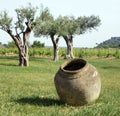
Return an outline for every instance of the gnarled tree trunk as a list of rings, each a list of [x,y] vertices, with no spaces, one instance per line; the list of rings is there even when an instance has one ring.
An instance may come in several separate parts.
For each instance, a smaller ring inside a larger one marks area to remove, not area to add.
[[[28,42],[29,34],[31,33],[27,32],[28,33],[24,32],[23,34],[23,38],[24,44],[23,42],[24,55],[24,66],[29,66],[29,61],[28,48]]]
[[[68,58],[72,59],[70,58],[74,58],[73,51],[73,36],[71,35],[70,37],[66,36],[64,36],[64,39],[66,43],[67,47],[67,55],[64,57],[68,59]]]
[[[28,48],[28,40],[32,30],[33,30],[33,25],[32,27],[31,22],[26,22],[27,29],[26,27],[25,33],[24,31],[23,33],[23,45],[24,59],[23,60],[24,66],[29,66],[29,61]]]
[[[59,50],[59,46],[58,45],[59,41],[59,37],[55,39],[54,36],[54,34],[50,34],[52,35],[50,36],[53,44],[54,54],[54,58],[53,59],[54,61],[58,61],[59,59],[59,54],[58,56]]]
[[[11,30],[9,30],[7,31],[14,41],[18,49],[19,53],[19,66],[29,66],[29,62],[28,47],[28,42],[29,36],[33,28],[30,23],[26,22],[27,29],[26,27],[25,33],[24,31],[23,33],[23,44],[20,36],[20,34],[14,35],[13,34]]]
[[[24,61],[25,57],[24,46],[23,47],[22,42],[20,36],[18,35],[14,36],[16,35],[13,35],[11,30],[8,30],[9,35],[11,36],[15,43],[18,49],[19,55],[19,66],[25,66],[24,63],[25,65]]]

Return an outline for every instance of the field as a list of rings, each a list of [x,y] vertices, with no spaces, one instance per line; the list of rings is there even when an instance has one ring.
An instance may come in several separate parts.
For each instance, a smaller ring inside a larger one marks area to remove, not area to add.
[[[37,57],[30,57],[30,67],[19,67],[18,64],[18,60],[17,56],[0,56],[0,116],[119,116],[120,114],[120,59],[116,59],[94,58],[86,58],[86,60],[97,68],[101,76],[102,88],[101,93],[99,98],[95,103],[79,107],[73,107],[66,104],[61,103],[56,92],[54,84],[54,78],[55,74],[59,67],[65,60],[61,59],[57,62],[53,62],[50,57],[45,58]]]
[[[120,49],[118,48],[105,48],[107,49],[103,48],[74,48],[73,51],[75,57],[90,57],[88,58],[93,57],[104,57],[106,58],[111,57],[120,58]],[[44,56],[53,57],[53,48],[51,47],[49,48],[29,48],[29,55],[32,56],[42,56],[42,57]],[[13,55],[18,54],[18,52],[17,48],[0,48],[0,55]],[[60,57],[64,57],[66,54],[66,48],[60,48],[59,51],[59,55]]]

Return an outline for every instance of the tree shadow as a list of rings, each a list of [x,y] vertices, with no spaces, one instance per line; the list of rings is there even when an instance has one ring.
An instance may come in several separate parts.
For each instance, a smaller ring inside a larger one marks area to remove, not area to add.
[[[101,68],[106,69],[120,69],[120,67],[114,66],[104,66]]]
[[[38,97],[29,97],[31,98],[25,97],[27,98],[23,98],[19,99],[13,101],[23,105],[28,104],[33,105],[46,106],[54,106],[59,105],[57,106],[61,105],[64,105],[64,103],[59,100],[54,99],[50,98],[46,98],[40,97],[42,98]]]
[[[4,63],[0,63],[0,65],[5,66],[20,66],[16,64],[14,64],[8,63],[10,64]]]
[[[18,60],[18,56],[0,56],[0,60],[1,59],[5,60],[3,59],[8,60],[8,59],[11,60]]]
[[[0,65],[5,66],[18,66],[18,64],[10,63],[13,59],[14,60],[18,61],[18,57],[14,56],[0,56],[0,59],[4,60],[4,61],[0,63]],[[9,59],[9,63],[5,61],[8,61]]]

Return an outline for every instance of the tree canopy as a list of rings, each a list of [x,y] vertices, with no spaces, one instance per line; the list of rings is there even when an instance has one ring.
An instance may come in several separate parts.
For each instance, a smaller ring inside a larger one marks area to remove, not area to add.
[[[44,8],[42,7],[40,11],[38,18],[37,16],[35,23],[36,21],[36,25],[34,29],[34,35],[37,37],[42,36],[46,36],[50,35],[50,33],[54,32],[54,27],[53,29],[54,25],[54,22],[53,24],[54,20],[54,19],[51,13],[50,13],[48,8]]]
[[[6,12],[5,10],[1,12],[0,15],[0,29],[1,29],[7,32],[7,30],[11,29],[12,27],[12,20],[14,20],[10,17],[8,15],[7,10]]]

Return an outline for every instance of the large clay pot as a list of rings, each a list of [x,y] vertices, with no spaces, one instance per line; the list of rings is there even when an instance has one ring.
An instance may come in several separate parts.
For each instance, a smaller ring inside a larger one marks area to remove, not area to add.
[[[70,60],[62,64],[60,68],[56,74],[54,80],[56,89],[61,101],[73,106],[83,105],[87,103],[91,103],[95,101],[99,96],[101,88],[101,83],[99,74],[95,67],[90,64],[86,61],[82,59],[76,58],[71,60]]]

